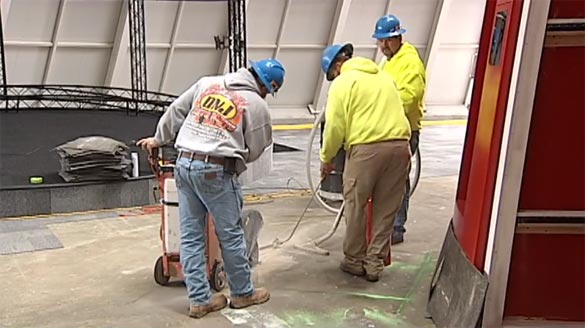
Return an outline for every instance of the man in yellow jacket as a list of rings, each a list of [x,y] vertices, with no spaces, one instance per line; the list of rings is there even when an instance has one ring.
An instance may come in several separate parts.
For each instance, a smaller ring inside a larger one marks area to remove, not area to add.
[[[343,145],[347,153],[343,178],[343,192],[347,227],[343,247],[345,257],[340,266],[343,271],[358,276],[365,276],[368,281],[377,282],[384,268],[384,259],[388,253],[390,245],[389,237],[393,228],[394,219],[400,207],[409,170],[411,154],[408,142],[411,133],[410,125],[402,107],[399,95],[390,76],[379,69],[375,62],[367,58],[353,57],[353,45],[332,45],[323,52],[322,69],[331,83],[326,106],[326,123],[320,155],[322,163],[322,174],[326,175],[335,169],[332,160]],[[366,245],[366,231],[365,208],[369,197],[373,197],[372,241]]]
[[[390,75],[395,82],[412,130],[410,142],[411,151],[414,155],[418,148],[421,123],[425,106],[424,101],[426,82],[426,74],[424,65],[417,50],[412,44],[403,41],[402,36],[406,31],[401,25],[399,19],[393,15],[385,15],[377,21],[373,37],[377,40],[378,47],[385,56],[379,67]],[[407,219],[410,194],[410,182],[407,178],[406,189],[402,205],[396,219],[392,236],[392,245],[403,242],[405,230],[404,225]]]

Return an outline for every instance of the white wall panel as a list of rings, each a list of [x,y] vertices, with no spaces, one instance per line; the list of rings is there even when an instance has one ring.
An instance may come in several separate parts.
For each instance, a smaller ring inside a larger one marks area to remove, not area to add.
[[[176,49],[174,53],[174,58],[169,68],[167,82],[163,91],[177,94],[182,92],[187,89],[202,76],[207,75],[216,75],[220,59],[218,50],[212,49]]]
[[[391,13],[399,17],[402,25],[406,30],[406,34],[405,39],[415,44],[427,44],[431,30],[434,15],[437,8],[437,0],[393,0],[391,6]]]
[[[461,44],[461,43],[474,45],[478,43],[481,32],[482,21],[485,8],[486,0],[454,0],[447,13],[446,28],[449,31],[453,31],[449,35],[448,43],[451,44],[456,43]]]
[[[372,45],[376,44],[376,40],[372,38],[372,36],[376,22],[384,13],[388,0],[353,0],[350,6],[349,14],[343,31],[342,38],[357,45],[357,44]]]
[[[213,35],[223,35],[227,34],[227,6],[225,2],[185,2],[181,23],[177,32],[177,43],[200,43],[213,44]]]
[[[423,58],[425,58],[426,54],[427,50],[428,51],[425,46],[418,46],[416,47],[420,57]]]
[[[288,20],[286,24],[281,42],[284,44],[310,44],[325,45],[327,42],[337,2],[336,0],[321,0],[317,1],[311,0],[293,0],[291,3]]]
[[[273,52],[274,51],[269,48],[252,48],[248,50],[248,59],[251,60],[255,60],[253,61],[269,58],[272,56]]]
[[[354,54],[355,56],[359,56],[367,58],[374,60],[376,53],[377,49],[375,48],[358,48],[354,49]]]
[[[51,70],[47,80],[47,84],[71,84],[94,85],[103,85],[110,55],[111,49],[63,48],[59,48],[55,53]]]
[[[437,63],[431,79],[428,83],[426,98],[428,104],[439,105],[463,105],[469,80],[469,76],[471,69],[471,60],[475,52],[474,49],[441,48],[437,56]]]
[[[477,49],[481,32],[482,21],[486,0],[453,0],[446,13],[447,16],[443,28],[446,32],[441,32],[444,36],[440,43],[435,65],[427,83],[427,103],[442,105],[463,105],[469,84],[470,76],[474,70],[473,59]]]
[[[248,35],[248,45],[261,44],[275,44],[276,42],[279,29],[285,5],[285,0],[251,0],[247,9],[248,13],[247,19],[248,23],[247,29]]]
[[[5,23],[5,27],[4,31],[6,40],[47,41],[51,41],[53,31],[59,3],[57,0],[20,0],[12,1],[9,14],[8,19]]]
[[[145,1],[145,7],[146,41],[148,43],[168,43],[170,42],[173,25],[175,19],[178,2],[176,1]]]
[[[6,47],[6,69],[7,79],[9,84],[41,84],[49,50],[49,48],[34,48],[12,47]]]
[[[413,44],[422,45],[426,45],[431,31],[432,23],[435,11],[437,8],[437,0],[393,0],[391,3],[390,12],[400,18],[402,26],[407,30],[407,32],[404,38]]]
[[[122,58],[126,58],[127,60],[122,62],[117,66],[112,78],[112,86],[116,87],[127,88],[131,88],[131,80],[130,57],[130,51],[128,46],[125,46],[123,50],[120,50]]]
[[[286,69],[286,79],[285,84],[275,99],[270,99],[269,104],[276,106],[281,106],[300,107],[300,104],[308,104],[312,102],[317,84],[318,75],[321,74],[320,66],[322,49],[309,50],[301,49],[282,49],[279,57]]]
[[[59,41],[80,42],[92,42],[113,43],[115,32],[122,3],[120,0],[103,0],[97,1],[75,0],[67,0],[64,10],[59,35]]]
[[[147,49],[147,85],[149,90],[153,90],[158,91],[158,87],[160,84],[162,76],[165,60],[168,50],[166,49]]]

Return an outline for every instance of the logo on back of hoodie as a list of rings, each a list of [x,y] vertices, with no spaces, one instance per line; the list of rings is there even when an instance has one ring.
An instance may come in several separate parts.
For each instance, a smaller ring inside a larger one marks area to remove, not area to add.
[[[227,131],[232,132],[236,130],[242,119],[244,109],[247,105],[246,99],[235,92],[227,90],[219,85],[214,85],[201,93],[195,102],[194,107],[191,112],[196,123],[210,127]]]
[[[231,100],[224,96],[220,94],[211,94],[204,97],[201,101],[201,108],[206,110],[210,112],[215,112],[221,115],[227,119],[232,119],[236,116],[237,112],[236,106]]]

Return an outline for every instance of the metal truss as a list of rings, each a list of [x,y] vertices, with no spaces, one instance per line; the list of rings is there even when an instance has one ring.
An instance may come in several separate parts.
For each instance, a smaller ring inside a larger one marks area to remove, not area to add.
[[[144,8],[144,0],[129,0],[128,5],[129,25],[130,31],[129,35],[130,39],[131,75],[132,94],[134,99],[139,100],[145,100],[148,89],[147,86],[147,73],[146,50],[145,25]]]
[[[177,97],[173,95],[155,92],[143,92],[144,99],[134,99],[135,90],[131,89],[90,86],[66,85],[4,85],[7,94],[0,94],[0,101],[4,102],[4,107],[0,108],[0,111],[34,109],[86,109],[119,110],[129,113],[148,112],[163,112]]]
[[[6,95],[8,94],[6,85],[7,81],[6,76],[5,53],[3,27],[2,15],[0,13],[0,85],[2,86],[0,91],[2,95]]]
[[[228,0],[228,18],[229,62],[229,71],[233,72],[242,67],[246,67],[247,59],[246,30],[246,0]]]

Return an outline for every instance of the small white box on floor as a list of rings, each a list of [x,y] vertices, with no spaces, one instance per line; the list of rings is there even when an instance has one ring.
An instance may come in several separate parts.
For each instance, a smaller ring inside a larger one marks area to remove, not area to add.
[[[273,149],[274,147],[272,143],[269,147],[267,147],[260,157],[252,163],[247,164],[247,170],[241,174],[238,178],[239,183],[243,186],[248,185],[269,175],[272,170],[273,166]]]
[[[178,195],[175,180],[171,178],[165,180],[164,185],[163,206],[164,204],[164,224],[165,228],[163,232],[165,241],[165,246],[167,253],[179,253],[180,249],[180,223],[179,218]]]

